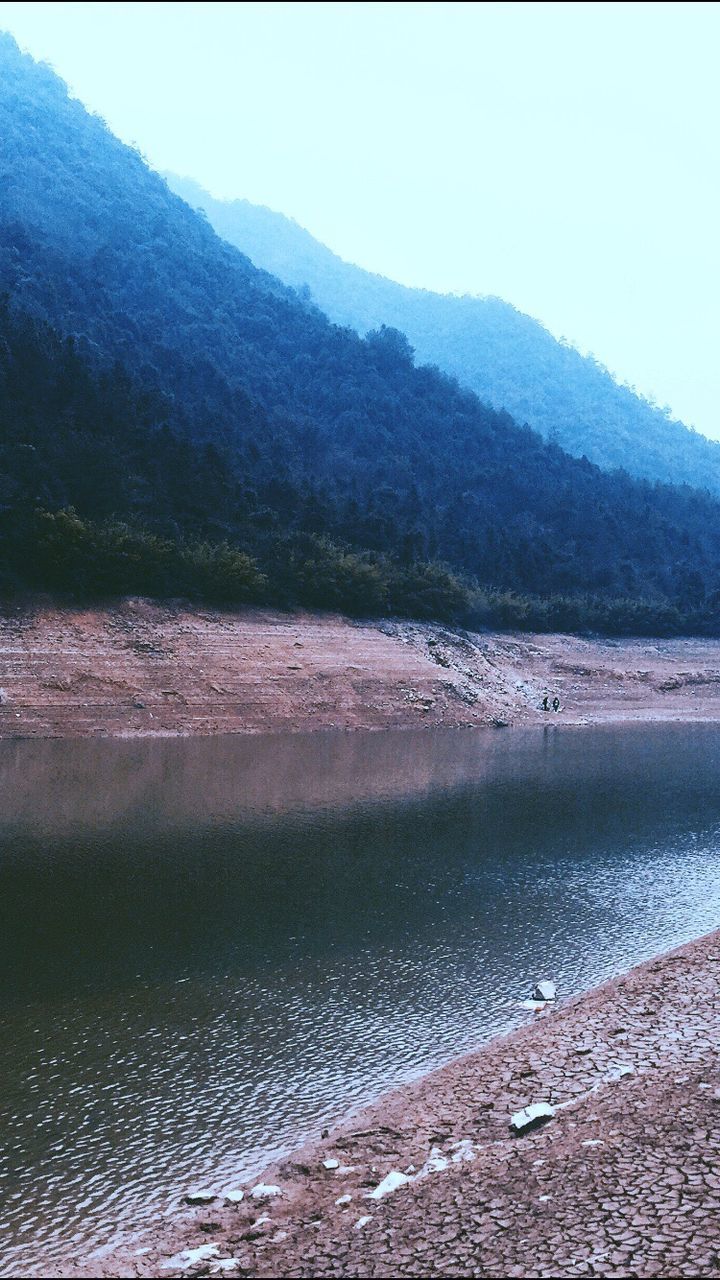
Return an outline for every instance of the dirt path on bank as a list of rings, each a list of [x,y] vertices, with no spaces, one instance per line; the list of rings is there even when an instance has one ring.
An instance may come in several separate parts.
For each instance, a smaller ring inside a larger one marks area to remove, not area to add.
[[[720,934],[714,933],[566,1003],[528,1017],[531,1024],[386,1097],[268,1171],[259,1182],[280,1187],[280,1196],[252,1199],[252,1183],[240,1204],[228,1205],[223,1196],[164,1223],[127,1253],[94,1264],[107,1275],[138,1276],[227,1274],[265,1277],[518,1276],[716,1276],[720,1257],[720,1072],[717,1055],[720,1026]],[[550,1103],[556,1113],[543,1127],[523,1136],[512,1136],[509,1115],[536,1101]],[[371,1193],[395,1170],[411,1179],[381,1199]]]
[[[432,625],[400,622],[357,623],[332,615],[197,611],[134,600],[103,610],[40,609],[0,617],[0,737],[245,733],[284,730],[526,724],[557,719],[540,709],[544,691],[561,698],[560,722],[583,723],[617,720],[720,719],[720,641],[692,639],[654,640],[589,640],[563,635],[472,633]]]

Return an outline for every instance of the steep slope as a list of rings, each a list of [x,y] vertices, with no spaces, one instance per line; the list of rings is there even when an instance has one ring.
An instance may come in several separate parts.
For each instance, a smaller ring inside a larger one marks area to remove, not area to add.
[[[486,588],[545,597],[625,599],[602,614],[565,601],[541,615],[547,625],[603,624],[627,630],[637,625],[716,627],[720,589],[720,505],[706,494],[636,482],[572,458],[435,370],[415,367],[406,338],[392,328],[362,338],[338,326],[231,246],[76,101],[49,69],[20,54],[11,38],[0,40],[0,287],[11,296],[10,315],[25,313],[74,337],[77,357],[106,371],[120,358],[143,394],[161,394],[166,427],[221,451],[224,471],[210,483],[199,469],[197,489],[165,508],[163,531],[173,521],[179,536],[208,530],[262,555],[262,568],[286,595],[314,604],[382,610],[398,605],[395,571],[405,574],[401,608],[420,614],[463,594],[418,562],[440,559]],[[132,485],[113,513],[154,521],[164,502],[140,502]],[[497,620],[529,623],[538,620],[537,604],[499,602]],[[175,465],[166,463],[156,484],[174,485]],[[9,456],[7,484],[12,488],[14,460]]]
[[[576,456],[584,456],[606,469],[622,467],[634,475],[667,482],[686,483],[720,492],[720,446],[678,422],[615,380],[597,361],[556,340],[542,325],[498,298],[442,295],[403,286],[343,261],[291,219],[245,200],[216,201],[194,181],[166,173],[168,185],[194,208],[202,209],[219,235],[248,255],[254,263],[299,290],[306,285],[315,301],[337,324],[349,325],[361,333],[384,324],[402,329],[414,346],[419,362],[437,365],[498,409],[503,408]]]

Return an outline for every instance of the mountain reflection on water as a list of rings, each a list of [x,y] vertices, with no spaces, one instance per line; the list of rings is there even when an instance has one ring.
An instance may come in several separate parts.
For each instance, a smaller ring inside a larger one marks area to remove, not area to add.
[[[491,732],[461,731],[295,735],[255,738],[0,743],[0,981],[5,1015],[0,1033],[0,1230],[5,1240],[0,1275],[47,1269],[57,1259],[107,1245],[173,1205],[190,1185],[233,1183],[349,1109],[519,1023],[516,1001],[538,977],[553,976],[565,996],[716,925],[720,917],[720,731],[711,725],[670,725]]]

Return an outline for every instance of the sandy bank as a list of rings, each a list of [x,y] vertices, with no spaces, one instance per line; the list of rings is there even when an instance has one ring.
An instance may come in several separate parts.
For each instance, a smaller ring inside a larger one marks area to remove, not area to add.
[[[418,725],[473,726],[548,722],[583,723],[617,720],[720,719],[720,640],[589,640],[563,635],[471,633],[426,624],[353,622],[335,616],[248,611],[234,614],[161,606],[138,600],[105,610],[39,609],[33,613],[10,613],[0,618],[0,737],[250,733],[272,730],[414,727]],[[557,717],[539,710],[544,691],[560,696],[562,709]]]
[[[270,1276],[709,1276],[717,1274],[720,1197],[720,1073],[718,1067],[720,936],[717,932],[540,1015],[528,1015],[529,1025],[390,1095],[266,1173],[262,1180],[282,1187],[280,1198],[228,1206],[220,1196],[207,1207],[189,1210],[155,1238],[144,1238],[130,1253],[101,1262],[106,1275],[227,1274]],[[538,1100],[559,1108],[546,1126],[521,1138],[510,1135],[509,1114]],[[392,1170],[418,1173],[430,1159],[437,1168],[379,1200],[369,1195]],[[178,1254],[200,1248],[205,1252],[192,1264]]]

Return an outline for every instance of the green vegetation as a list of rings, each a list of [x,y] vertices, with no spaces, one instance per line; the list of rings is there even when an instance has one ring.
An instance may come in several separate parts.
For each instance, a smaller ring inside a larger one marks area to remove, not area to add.
[[[284,539],[265,547],[269,575],[261,571],[257,559],[226,542],[174,541],[116,520],[98,524],[81,520],[72,508],[52,513],[37,511],[29,537],[13,546],[6,562],[16,585],[54,591],[77,600],[98,600],[139,593],[156,597],[179,597],[224,607],[252,604],[314,607],[337,610],[351,616],[395,615],[464,624],[471,628],[496,627],[521,630],[594,632],[622,635],[678,634],[690,625],[698,633],[717,634],[720,630],[720,608],[704,606],[684,615],[675,607],[646,601],[553,596],[543,600],[511,593],[483,590],[436,564],[415,564],[405,568],[380,555],[353,552],[326,539]],[[32,571],[21,569],[29,551]]]
[[[110,598],[131,593],[159,597],[178,596],[226,607],[257,603],[339,610],[352,616],[400,614],[416,618],[438,618],[456,622],[469,613],[472,596],[468,588],[442,566],[418,564],[404,568],[381,556],[354,552],[323,538],[303,537],[274,539],[264,544],[266,574],[260,570],[257,558],[225,541],[218,543],[162,537],[143,528],[115,520],[98,523],[81,519],[72,507],[53,512],[38,510],[21,538],[6,542],[5,591],[26,587],[54,591],[81,600]]]
[[[99,597],[138,593],[154,596],[181,595],[222,605],[248,603],[262,598],[266,581],[253,558],[227,543],[174,541],[119,521],[96,524],[81,520],[72,507],[53,513],[37,511],[33,530],[33,574],[36,586],[63,591],[71,589],[79,597]]]

